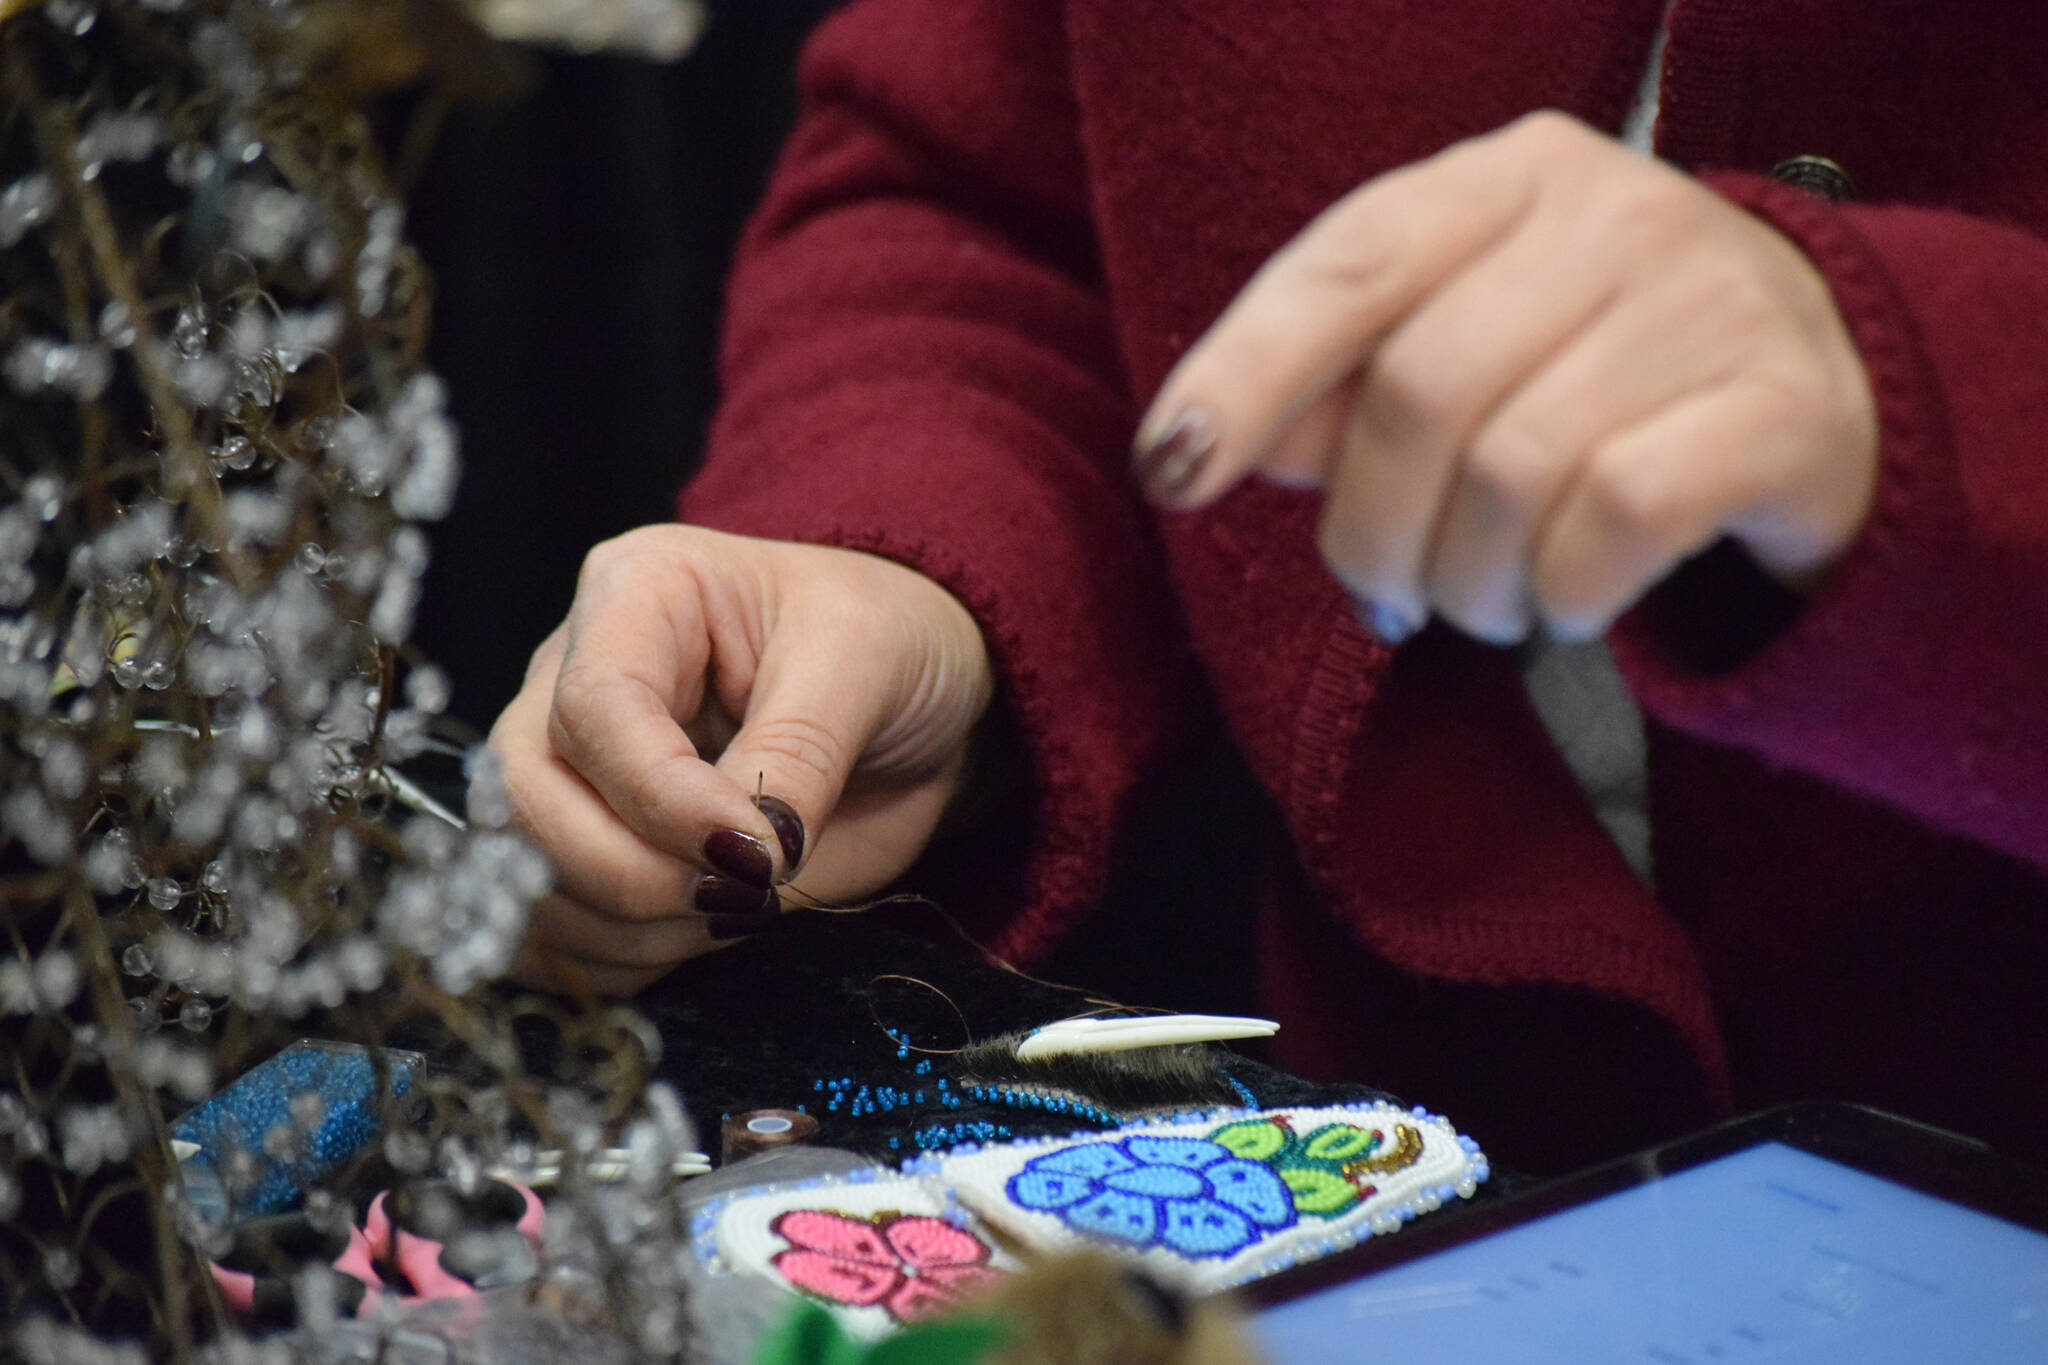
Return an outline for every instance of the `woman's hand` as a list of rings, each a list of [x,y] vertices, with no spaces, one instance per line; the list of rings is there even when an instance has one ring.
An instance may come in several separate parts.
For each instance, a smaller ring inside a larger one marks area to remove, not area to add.
[[[1320,538],[1323,556],[1380,636],[1398,642],[1436,613],[1485,641],[1515,642],[1539,621],[1565,639],[1593,636],[1683,560],[1725,534],[1743,544],[1762,566],[1794,586],[1812,582],[1844,551],[1866,518],[1876,478],[1876,413],[1863,367],[1822,278],[1786,238],[1689,179],[1560,114],[1539,114],[1368,184],[1330,208],[1267,264],[1169,376],[1139,431],[1138,469],[1153,497],[1181,508],[1209,503],[1249,472],[1328,491]]]
[[[821,901],[851,901],[883,887],[909,866],[930,838],[961,776],[968,737],[992,696],[991,670],[976,622],[946,590],[908,568],[855,551],[751,539],[680,526],[643,527],[599,546],[587,557],[568,619],[534,654],[522,689],[491,732],[517,825],[555,861],[559,891],[539,905],[521,974],[540,983],[628,994],[718,941],[763,927],[780,911],[776,887],[801,871],[804,896]]]

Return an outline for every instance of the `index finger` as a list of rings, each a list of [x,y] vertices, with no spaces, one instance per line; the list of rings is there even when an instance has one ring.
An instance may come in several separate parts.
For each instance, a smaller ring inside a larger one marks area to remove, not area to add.
[[[1513,231],[1534,205],[1534,178],[1493,152],[1493,136],[1459,144],[1436,156],[1373,180],[1328,208],[1261,268],[1165,380],[1138,430],[1133,463],[1149,495],[1172,506],[1195,507],[1215,498],[1257,467],[1284,431],[1334,386],[1360,369],[1380,340],[1461,266]],[[1287,469],[1290,482],[1320,483],[1314,471]]]
[[[765,843],[775,835],[740,786],[703,759],[682,726],[702,705],[713,650],[701,588],[686,565],[636,558],[616,572],[594,564],[579,587],[568,625],[568,647],[557,675],[548,736],[561,757],[598,793],[621,821],[656,849],[704,866],[703,841],[717,828],[735,829]]]

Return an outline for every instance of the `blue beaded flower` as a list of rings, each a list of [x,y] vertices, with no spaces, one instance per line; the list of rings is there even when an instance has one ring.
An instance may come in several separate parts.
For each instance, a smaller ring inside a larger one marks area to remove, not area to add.
[[[1008,1195],[1019,1207],[1054,1214],[1078,1234],[1139,1247],[1163,1246],[1190,1258],[1223,1258],[1296,1222],[1296,1212],[1287,1188],[1273,1170],[1260,1162],[1239,1158],[1217,1143],[1195,1138],[1133,1137],[1117,1142],[1089,1142],[1037,1156],[1007,1182]]]

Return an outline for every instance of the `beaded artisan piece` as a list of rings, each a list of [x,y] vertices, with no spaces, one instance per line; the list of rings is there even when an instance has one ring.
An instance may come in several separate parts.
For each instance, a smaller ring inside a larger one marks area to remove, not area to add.
[[[1132,1121],[1130,1116],[1053,1085],[1030,1083],[986,1083],[970,1079],[959,1081],[935,1073],[931,1057],[913,1059],[913,1047],[908,1034],[885,1028],[884,1032],[894,1045],[899,1074],[887,1081],[877,1072],[862,1080],[850,1074],[814,1077],[809,1085],[811,1100],[793,1106],[827,1121],[878,1120],[884,1124],[909,1122],[912,1114],[930,1112],[939,1120],[884,1139],[891,1154],[949,1150],[958,1146],[1012,1140],[1017,1134],[1010,1124],[987,1117],[943,1118],[944,1111],[958,1111],[971,1105],[1019,1111],[1027,1135],[1044,1132],[1049,1123],[1091,1125],[1110,1130]],[[1226,1076],[1219,1078],[1249,1104],[1254,1102],[1248,1088]]]
[[[928,1159],[925,1168],[996,1230],[1037,1251],[1052,1252],[1087,1245],[1126,1252],[1194,1291],[1219,1289],[1331,1253],[1474,1192],[1489,1173],[1482,1151],[1439,1116],[1383,1104],[1192,1115],[1104,1134],[1081,1133],[1062,1140],[1007,1144]]]
[[[970,1085],[967,1089],[969,1097],[980,1102],[1041,1111],[1107,1127],[1114,1127],[1125,1121],[1124,1117],[1080,1097],[1049,1089],[1025,1085],[997,1086]]]
[[[715,1272],[756,1277],[819,1302],[832,1311],[849,1333],[870,1340],[971,1297],[1017,1266],[999,1250],[978,1221],[931,1179],[875,1168],[836,1177],[744,1191],[708,1205],[693,1218],[692,1237],[700,1260]]]

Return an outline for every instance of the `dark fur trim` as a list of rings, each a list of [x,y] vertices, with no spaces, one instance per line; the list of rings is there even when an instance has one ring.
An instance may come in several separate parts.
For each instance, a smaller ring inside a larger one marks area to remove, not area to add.
[[[1017,1046],[1027,1034],[1018,1032],[972,1044],[957,1055],[953,1065],[961,1079],[984,1085],[1028,1086],[1046,1092],[1078,1097],[1120,1114],[1240,1104],[1243,1099],[1224,1078],[1218,1050],[1203,1044],[1180,1044],[1125,1051],[1069,1054],[1028,1062],[1016,1057]]]

